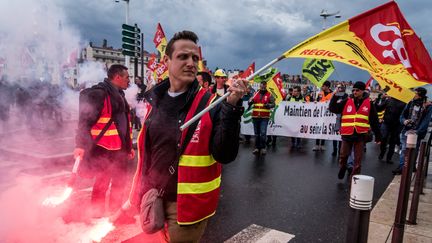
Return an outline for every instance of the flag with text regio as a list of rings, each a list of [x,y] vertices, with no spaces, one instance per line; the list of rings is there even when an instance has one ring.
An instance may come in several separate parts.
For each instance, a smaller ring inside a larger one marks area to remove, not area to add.
[[[261,82],[267,82],[267,89],[272,95],[274,97],[276,106],[286,97],[286,93],[283,88],[282,79],[280,74],[276,68],[270,68],[269,70],[261,75],[254,78],[254,82],[260,83]]]
[[[394,1],[387,3],[352,18],[322,32],[308,39],[285,52],[283,56],[287,58],[291,57],[324,59],[341,62],[368,71],[371,75],[380,85],[384,89],[388,90],[388,95],[405,102],[413,99],[414,93],[409,88],[425,85],[432,82],[432,60],[422,42],[407,22]]]
[[[305,77],[318,87],[321,88],[323,83],[330,77],[333,72],[334,72],[335,68],[333,64],[330,60],[322,59],[317,59],[307,58],[303,64],[302,73]]]
[[[158,23],[155,35],[154,36],[153,41],[157,50],[159,51],[161,59],[162,59],[165,54],[165,52],[167,44],[167,40],[165,36],[164,32],[160,23]]]

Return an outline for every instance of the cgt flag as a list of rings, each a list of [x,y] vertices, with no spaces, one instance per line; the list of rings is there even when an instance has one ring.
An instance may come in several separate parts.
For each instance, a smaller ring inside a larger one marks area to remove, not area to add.
[[[255,62],[249,65],[249,66],[244,72],[234,76],[233,79],[234,79],[240,78],[245,79],[247,78],[255,72]],[[230,80],[227,80],[226,85],[231,86],[232,80],[232,79],[228,79]]]
[[[157,78],[155,71],[157,67],[158,64],[156,59],[156,55],[153,53],[152,53],[150,58],[147,64],[147,69],[148,71],[146,73],[146,81],[147,85],[152,84],[153,84],[156,82]]]
[[[290,49],[283,54],[284,57],[317,58],[337,61],[363,69],[369,72],[380,84],[385,83],[392,91],[394,97],[407,103],[415,94],[406,88],[420,86],[432,82],[432,61],[426,49],[421,41],[404,18],[395,1],[391,1],[341,23],[314,36]]]
[[[267,83],[267,90],[274,96],[275,100],[275,104],[277,105],[286,98],[286,93],[284,89],[283,88],[282,80],[280,72],[277,72]]]
[[[321,88],[322,84],[328,79],[333,72],[334,72],[335,68],[333,64],[330,60],[322,59],[315,59],[307,58],[304,63],[303,66],[302,70],[302,74],[318,87]]]
[[[155,35],[153,41],[156,47],[156,48],[160,53],[160,54],[161,60],[165,54],[165,50],[167,45],[167,40],[165,36],[164,32],[160,23],[158,23]]]
[[[261,75],[254,78],[254,82],[260,83],[263,82],[267,82],[267,90],[271,93],[275,100],[275,104],[277,105],[285,98],[286,94],[284,90],[283,91],[282,79],[280,74],[276,68],[270,68],[267,72]]]

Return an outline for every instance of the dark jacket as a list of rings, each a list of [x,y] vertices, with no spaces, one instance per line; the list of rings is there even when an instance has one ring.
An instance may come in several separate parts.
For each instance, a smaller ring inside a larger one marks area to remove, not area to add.
[[[332,98],[335,97],[336,97],[336,103],[341,102],[343,100],[348,98],[348,94],[344,92],[338,92],[334,94]],[[341,117],[342,117],[341,113],[337,113],[339,114],[336,114],[336,117],[335,130],[339,131],[341,127]]]
[[[119,90],[110,83],[107,79],[90,88],[81,91],[79,99],[79,114],[78,127],[76,137],[76,147],[88,150],[92,148],[93,143],[93,139],[90,133],[91,128],[98,120],[102,111],[106,95],[110,96],[112,111],[113,121],[116,125],[122,142],[122,150],[129,152],[132,148],[130,146],[129,123],[127,115],[130,108],[124,96],[124,91]]]
[[[214,84],[213,88],[209,91],[213,94],[216,94],[217,88],[217,84]],[[226,93],[229,87],[229,86],[224,84],[223,88],[224,88],[225,93]]]
[[[210,115],[213,125],[211,136],[210,152],[217,162],[225,164],[234,161],[237,155],[239,146],[240,118],[243,113],[243,108],[240,100],[237,106],[233,106],[225,101],[222,102],[210,111]],[[150,188],[159,186],[164,182],[160,179],[159,171],[165,171],[168,175],[168,169],[172,162],[166,160],[164,164],[159,161],[153,161],[150,156],[152,148],[150,144],[145,141],[145,149],[139,148],[144,155],[140,157],[143,159],[142,182],[139,193],[141,197]],[[145,99],[152,107],[151,112],[146,120],[146,123],[152,119],[152,116],[158,108],[158,103],[168,90],[170,86],[169,79],[166,79],[148,91],[144,95]],[[180,127],[185,121],[186,116],[195,97],[199,89],[198,81],[195,80],[190,86],[186,95],[186,104],[181,108],[177,118],[182,121],[178,126]],[[170,152],[174,151],[179,155],[181,147],[174,147]],[[177,135],[177,141],[180,141],[181,133],[179,129]],[[166,196],[172,199],[172,196]],[[146,132],[146,136],[150,133]],[[146,125],[146,129],[149,127]],[[147,137],[143,139],[149,139]],[[178,161],[178,155],[176,159]]]
[[[404,125],[405,120],[410,119],[412,119],[410,112],[414,102],[410,101],[405,107],[400,117],[400,122],[403,126],[402,132],[404,132],[411,129],[416,130],[417,136],[418,134],[418,139],[423,139],[425,136],[427,132],[428,127],[431,120],[432,114],[432,105],[428,104],[422,104],[423,107],[422,110],[419,121],[412,125],[413,126],[409,125],[408,126]]]
[[[402,112],[405,107],[405,103],[392,97],[391,97],[384,99],[379,102],[375,103],[376,110],[379,112],[385,110],[383,121],[384,123],[393,127],[395,127],[395,125],[399,125],[399,119]]]
[[[352,95],[345,97],[347,98],[340,99],[340,96],[333,95],[330,101],[329,108],[330,112],[337,114],[341,114],[343,111],[347,101],[349,97],[354,99],[354,103],[357,111],[365,99],[369,97],[369,95],[367,92],[363,92],[363,97],[355,100]],[[375,135],[375,141],[381,141],[381,135],[380,131],[377,113],[374,106],[371,101],[369,116],[369,123],[372,130]],[[354,129],[354,133],[351,135],[342,135],[342,140],[347,141],[357,141],[366,139],[366,134],[358,134]]]

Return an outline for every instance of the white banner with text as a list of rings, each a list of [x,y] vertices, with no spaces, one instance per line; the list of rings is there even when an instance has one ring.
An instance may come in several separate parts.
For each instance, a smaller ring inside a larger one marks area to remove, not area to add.
[[[336,122],[336,115],[328,110],[329,103],[316,103],[312,102],[308,103],[298,102],[292,102],[282,101],[274,110],[270,119],[267,131],[267,135],[271,135],[306,138],[332,140],[340,140],[339,132],[335,130]],[[241,130],[241,134],[248,135],[254,135],[253,121],[252,116],[252,109],[244,101],[245,112],[242,117]]]

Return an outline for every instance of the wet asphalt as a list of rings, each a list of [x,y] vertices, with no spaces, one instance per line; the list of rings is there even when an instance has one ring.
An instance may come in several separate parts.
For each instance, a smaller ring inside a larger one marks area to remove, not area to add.
[[[204,236],[201,242],[223,242],[253,224],[296,235],[289,243],[312,242],[345,242],[349,208],[349,200],[348,181],[346,177],[342,180],[337,179],[338,167],[337,156],[332,156],[332,141],[326,141],[326,151],[313,152],[312,148],[315,144],[315,140],[303,139],[303,148],[299,151],[290,149],[291,142],[289,138],[279,138],[275,147],[269,147],[265,156],[257,157],[252,154],[253,144],[241,144],[238,156],[234,162],[223,166],[221,199],[215,216],[211,218]],[[378,161],[379,146],[373,143],[369,143],[362,164],[362,174],[371,176],[375,178],[373,206],[374,206],[393,178],[391,171],[396,166],[397,154],[393,157],[394,165]]]

